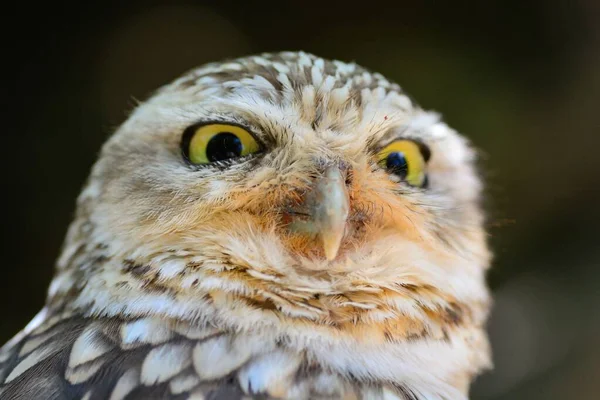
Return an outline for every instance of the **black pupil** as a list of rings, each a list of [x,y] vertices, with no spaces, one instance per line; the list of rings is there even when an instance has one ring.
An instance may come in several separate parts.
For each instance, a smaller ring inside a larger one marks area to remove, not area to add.
[[[222,132],[211,138],[207,144],[206,153],[208,160],[212,162],[224,160],[241,156],[243,148],[242,142],[235,134],[227,132]]]
[[[406,158],[402,152],[392,152],[387,156],[386,163],[386,168],[392,173],[398,176],[402,179],[405,179],[408,173],[408,164]]]

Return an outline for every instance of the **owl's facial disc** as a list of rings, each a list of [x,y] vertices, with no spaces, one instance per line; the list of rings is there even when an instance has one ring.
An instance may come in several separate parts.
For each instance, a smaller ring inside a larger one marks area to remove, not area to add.
[[[336,257],[346,231],[347,221],[350,205],[349,195],[342,172],[338,166],[328,166],[321,176],[315,179],[312,189],[305,197],[304,201],[307,212],[302,214],[307,218],[301,219],[292,217],[292,221],[288,226],[291,232],[303,234],[316,235],[321,243],[326,258],[331,261]]]
[[[346,245],[356,241],[361,235],[355,214],[366,197],[349,188],[352,180],[346,178],[353,173],[349,165],[356,161],[342,153],[332,154],[325,158],[306,150],[297,154],[296,161],[302,160],[306,169],[300,170],[302,183],[299,187],[288,179],[280,180],[286,189],[273,188],[279,195],[279,202],[257,199],[261,207],[253,213],[268,213],[268,219],[281,221],[283,228],[280,232],[285,236],[285,242],[291,253],[323,257],[328,261],[336,260],[341,248],[350,248]],[[278,154],[283,146],[265,146],[252,131],[243,124],[224,121],[203,121],[189,126],[183,133],[181,147],[183,158],[192,166],[200,169],[217,167],[222,171],[234,168],[250,158],[255,158],[261,154]],[[390,180],[401,186],[420,188],[427,186],[426,165],[430,155],[428,147],[419,141],[402,138],[390,141],[383,141],[380,146],[365,151],[376,165],[375,170],[386,170]],[[327,147],[328,139],[315,138],[315,142]],[[360,218],[362,225],[370,219],[364,216]],[[362,174],[364,179],[368,179],[369,171]],[[377,208],[377,202],[370,201]],[[286,192],[287,188],[291,188],[292,192]]]

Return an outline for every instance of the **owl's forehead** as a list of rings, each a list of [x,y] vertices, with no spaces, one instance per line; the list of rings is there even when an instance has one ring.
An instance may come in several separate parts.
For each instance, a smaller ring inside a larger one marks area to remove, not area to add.
[[[198,119],[223,119],[262,127],[266,125],[284,129],[295,128],[321,132],[350,133],[355,137],[361,132],[365,137],[383,136],[391,129],[400,129],[407,126],[415,116],[422,112],[398,86],[381,75],[354,64],[320,58],[310,54],[290,52],[247,57],[203,66],[183,76],[161,90],[152,102],[180,109],[178,114]]]
[[[284,52],[245,57],[218,63],[211,63],[194,70],[175,81],[174,86],[178,88],[189,86],[202,86],[208,83],[217,83],[228,87],[235,86],[235,82],[245,83],[260,89],[283,93],[288,86],[296,90],[306,86],[321,87],[328,90],[344,87],[351,89],[349,95],[357,100],[362,89],[374,89],[379,88],[401,92],[400,87],[396,84],[391,82],[378,73],[372,72],[356,64],[324,59],[304,52]],[[266,85],[260,88],[259,81]]]

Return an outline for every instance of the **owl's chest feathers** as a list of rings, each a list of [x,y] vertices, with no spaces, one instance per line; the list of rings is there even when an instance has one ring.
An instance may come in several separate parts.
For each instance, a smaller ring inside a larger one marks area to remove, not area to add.
[[[90,245],[85,234],[66,251],[50,291],[48,306],[68,310],[100,323],[103,334],[110,336],[115,348],[128,350],[145,343],[156,349],[150,353],[157,357],[152,370],[178,365],[195,368],[196,374],[234,374],[253,388],[276,384],[278,390],[324,390],[312,386],[339,387],[342,391],[359,384],[381,392],[383,387],[398,388],[406,387],[426,398],[461,399],[472,374],[488,363],[487,342],[482,330],[482,320],[478,311],[430,285],[416,284],[377,285],[372,281],[351,278],[351,273],[327,280],[322,272],[282,271],[241,267],[242,262],[210,262],[191,257],[183,250],[155,254],[147,249],[123,256],[116,256],[101,245]],[[171,376],[178,371],[159,372],[159,376]],[[208,365],[216,372],[201,372]],[[300,386],[293,383],[302,377]]]
[[[158,264],[135,262],[128,258],[109,257],[86,252],[84,268],[71,268],[58,275],[56,282],[68,282],[62,292],[50,293],[55,303],[67,303],[67,308],[87,310],[88,314],[114,316],[123,314],[137,316],[153,315],[185,321],[206,321],[233,329],[254,329],[260,325],[284,332],[289,329],[310,333],[316,331],[335,340],[342,338],[360,343],[377,344],[393,343],[426,339],[447,341],[454,330],[480,325],[471,307],[430,285],[401,283],[381,285],[365,280],[348,278],[322,279],[307,273],[303,276],[287,276],[272,270],[259,271],[242,267],[211,264],[202,265],[178,256],[164,256]]]
[[[33,362],[44,365],[44,369],[56,373],[69,384],[88,389],[92,394],[105,393],[107,399],[111,392],[123,395],[122,390],[132,391],[147,387],[169,392],[173,396],[183,393],[208,393],[216,387],[232,385],[247,394],[266,394],[268,398],[307,399],[316,397],[338,399],[465,399],[461,385],[464,374],[453,371],[445,364],[452,357],[447,345],[432,343],[428,345],[416,344],[413,349],[406,344],[378,346],[362,346],[345,341],[334,343],[315,336],[310,339],[301,334],[284,334],[268,329],[235,332],[218,328],[210,324],[185,322],[155,317],[135,318],[87,318],[67,312],[46,318],[41,324],[30,329],[25,338],[1,355],[12,367],[3,378],[8,390],[17,390],[19,375],[28,374],[26,367]],[[436,360],[436,368],[432,371],[431,360]]]
[[[402,303],[419,292],[418,288],[407,286],[394,301],[385,301],[393,292],[371,290],[313,296],[294,292],[285,293],[272,282],[245,286],[245,290],[226,285],[238,271],[213,272],[204,276],[204,281],[214,280],[214,286],[205,290],[199,283],[192,292],[176,291],[172,286],[183,284],[181,275],[173,280],[159,279],[141,264],[129,263],[119,274],[112,268],[96,270],[94,280],[89,280],[76,291],[72,291],[68,309],[97,319],[92,328],[109,335],[116,348],[127,350],[149,343],[153,348],[151,361],[143,361],[141,379],[150,381],[172,376],[193,365],[198,376],[223,376],[233,373],[241,383],[256,390],[266,389],[295,398],[303,398],[296,391],[320,392],[331,386],[340,393],[349,393],[357,387],[379,393],[387,388],[395,393],[404,388],[415,393],[429,393],[428,398],[460,399],[474,370],[487,360],[476,359],[477,349],[487,345],[479,326],[471,320],[470,312],[457,304],[440,303],[446,307],[413,309],[412,314],[402,313]],[[144,378],[144,365],[153,365]],[[83,379],[73,370],[73,379]]]

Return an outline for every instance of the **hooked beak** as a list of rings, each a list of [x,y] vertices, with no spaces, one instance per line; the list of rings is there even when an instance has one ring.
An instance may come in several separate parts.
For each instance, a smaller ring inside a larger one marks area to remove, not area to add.
[[[305,199],[305,204],[308,208],[308,220],[294,222],[290,225],[290,229],[298,233],[316,234],[321,243],[327,260],[333,260],[337,255],[343,238],[345,234],[350,205],[345,179],[337,166],[331,166],[326,169],[321,177],[316,180],[312,190]]]

